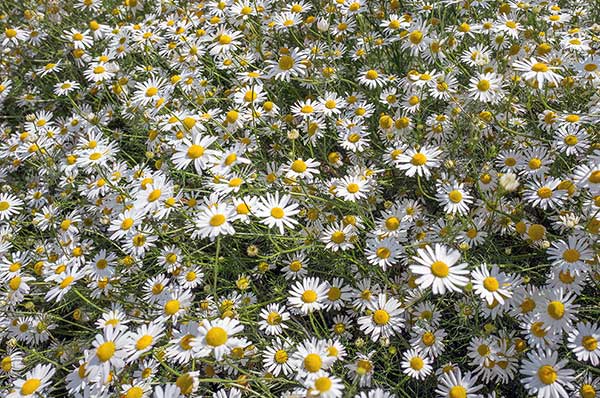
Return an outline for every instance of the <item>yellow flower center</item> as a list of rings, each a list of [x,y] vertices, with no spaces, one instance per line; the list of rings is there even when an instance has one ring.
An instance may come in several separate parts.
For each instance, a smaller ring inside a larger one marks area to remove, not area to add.
[[[280,69],[286,71],[291,69],[294,65],[294,59],[290,56],[286,55],[282,55],[284,56],[281,56],[278,62],[278,65]]]
[[[282,318],[280,314],[276,312],[270,312],[267,317],[267,320],[266,320],[269,325],[278,325],[282,322]]]
[[[108,341],[97,347],[96,354],[98,358],[101,362],[106,362],[112,358],[115,353],[116,349],[116,347],[115,343],[111,341]]]
[[[372,80],[374,80],[378,78],[378,76],[379,76],[377,71],[370,69],[372,70],[368,70],[365,75],[367,79]]]
[[[154,87],[149,87],[146,91],[145,93],[146,97],[150,97],[155,96],[158,92],[158,88]]]
[[[455,203],[459,203],[462,199],[463,197],[462,193],[458,190],[452,190],[448,195],[449,198],[451,202]]]
[[[491,85],[490,81],[483,79],[477,83],[477,87],[479,91],[488,91]]]
[[[594,170],[590,175],[590,176],[588,179],[589,182],[593,184],[599,184],[600,182],[600,170]]]
[[[381,247],[376,250],[376,255],[381,259],[386,259],[390,257],[391,253],[391,252],[388,248],[384,247]]]
[[[535,72],[547,72],[549,69],[548,65],[541,63],[538,62],[533,65],[532,66],[531,70]]]
[[[411,163],[416,166],[421,166],[425,165],[427,161],[427,157],[423,154],[421,153],[417,153],[412,156]]]
[[[377,309],[373,314],[372,318],[375,323],[380,326],[388,324],[390,317],[389,313],[386,311],[381,309]]]
[[[565,313],[565,307],[563,303],[559,301],[552,301],[548,304],[547,309],[548,314],[553,318],[553,319],[558,320],[562,319]]]
[[[578,138],[574,135],[566,135],[564,139],[564,143],[569,146],[573,146],[577,144],[578,142]]]
[[[294,271],[292,272],[297,272],[302,268],[302,264],[299,260],[295,260],[291,262],[289,268],[290,266],[290,270]]]
[[[322,365],[322,361],[320,356],[317,354],[311,353],[306,356],[304,360],[304,367],[307,371],[312,373],[316,372],[321,369]]]
[[[135,345],[136,350],[140,351],[145,349],[150,345],[152,344],[153,340],[153,336],[149,335],[145,335],[140,338],[137,341]]]
[[[20,391],[22,395],[31,395],[39,388],[41,384],[41,380],[36,378],[33,378],[26,380],[23,384]]]
[[[541,159],[537,158],[532,158],[528,163],[528,165],[530,169],[535,170],[539,169],[541,167],[542,163]]]
[[[316,301],[318,297],[316,292],[313,290],[306,290],[306,291],[302,293],[301,298],[303,302],[308,303],[312,303]]]
[[[192,144],[188,149],[187,153],[187,157],[191,158],[192,159],[196,159],[200,157],[204,154],[205,150],[205,148],[200,145],[196,144]]]
[[[284,217],[284,213],[283,209],[278,207],[274,207],[270,212],[271,216],[277,219],[280,219]]]
[[[562,256],[563,260],[569,263],[573,263],[578,261],[580,258],[580,254],[578,250],[574,249],[568,249],[564,251]]]
[[[414,357],[410,359],[410,367],[415,370],[418,371],[422,369],[424,365],[424,361],[419,357]]]
[[[230,44],[232,41],[232,37],[226,34],[220,34],[218,40],[219,44],[224,45]]]
[[[427,346],[432,346],[435,342],[436,339],[434,334],[433,333],[428,331],[429,332],[424,333],[421,339],[424,345],[425,344]]]
[[[435,261],[431,266],[431,271],[433,275],[440,278],[444,278],[448,276],[449,272],[449,268],[447,264],[445,262],[441,261]]]
[[[497,291],[499,287],[499,283],[497,279],[494,277],[489,276],[491,277],[486,277],[483,282],[483,285],[485,289],[491,292],[493,292]]]
[[[346,238],[344,232],[340,231],[336,231],[331,235],[331,239],[334,243],[339,244],[343,243],[344,242]]]
[[[306,172],[307,167],[306,163],[302,160],[301,159],[297,159],[292,163],[291,168],[294,172],[301,173],[303,173],[305,170]]]
[[[228,338],[227,332],[223,328],[219,327],[212,327],[207,333],[205,338],[208,345],[215,347],[220,346],[226,343]]]
[[[409,39],[411,43],[415,45],[419,44],[422,40],[423,38],[423,34],[421,31],[417,30],[413,31],[409,34]]]
[[[355,183],[351,183],[347,185],[347,190],[348,192],[353,194],[358,192],[360,189],[359,185]]]
[[[552,190],[548,187],[542,187],[537,190],[537,194],[539,198],[546,199],[552,197]]]
[[[553,384],[556,380],[558,375],[557,374],[556,370],[550,365],[545,365],[539,368],[537,373],[539,378],[542,382],[543,383],[547,385]]]
[[[59,284],[60,289],[64,289],[68,287],[74,280],[74,277],[72,276],[68,276]]]
[[[336,287],[331,287],[328,292],[328,298],[330,301],[334,301],[339,300],[341,296],[341,292],[340,288]]]
[[[164,310],[167,315],[174,315],[179,311],[180,307],[180,302],[177,300],[171,300],[167,301],[164,307]]]
[[[581,386],[580,390],[580,394],[582,398],[595,398],[596,396],[596,391],[594,387],[589,384],[585,384]]]
[[[348,140],[349,142],[354,143],[358,142],[359,141],[361,137],[360,135],[356,133],[353,133],[349,135]]]
[[[458,386],[453,386],[449,391],[449,398],[466,398],[467,396],[467,391],[463,386],[457,385]]]
[[[133,386],[128,390],[126,394],[126,398],[142,398],[144,393],[143,389],[141,387],[137,386]]]
[[[0,211],[3,211],[7,210],[10,206],[9,202],[5,201],[0,201]]]
[[[584,336],[582,339],[582,344],[585,349],[589,351],[595,351],[598,347],[598,343],[597,339],[592,336]]]
[[[12,360],[10,356],[6,356],[8,357],[3,358],[1,362],[0,363],[0,368],[5,372],[10,372],[12,368]]]
[[[315,380],[315,388],[320,392],[326,392],[330,390],[332,386],[332,382],[330,378],[325,376],[321,377],[320,377]]]
[[[188,334],[181,339],[179,343],[180,347],[185,350],[188,351],[191,349],[192,349],[191,342],[194,337],[194,335],[190,334]]]
[[[149,201],[147,202],[153,202],[159,199],[162,193],[160,189],[154,189],[148,196],[147,200]]]
[[[288,355],[286,351],[284,350],[279,350],[275,352],[274,358],[277,363],[281,364],[286,363],[288,359]]]

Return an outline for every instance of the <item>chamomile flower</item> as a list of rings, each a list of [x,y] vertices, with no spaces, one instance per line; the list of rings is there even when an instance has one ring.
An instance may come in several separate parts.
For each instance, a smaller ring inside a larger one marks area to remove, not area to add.
[[[579,322],[576,327],[568,335],[568,346],[575,355],[579,361],[583,361],[590,362],[593,366],[597,366],[600,362],[600,346],[598,342],[600,338],[600,329],[597,324],[593,324],[588,322]]]
[[[298,204],[291,201],[291,195],[283,195],[281,198],[278,191],[274,195],[267,193],[266,197],[261,197],[256,210],[256,216],[260,218],[262,223],[266,225],[270,228],[277,227],[281,235],[285,233],[285,226],[292,229],[299,222],[292,217],[300,212]]]
[[[400,363],[404,373],[418,380],[422,380],[426,378],[432,372],[433,368],[431,365],[431,360],[426,356],[421,354],[418,349],[411,349],[403,352],[403,361]]]
[[[420,177],[430,178],[431,173],[431,168],[435,168],[439,166],[440,162],[437,156],[441,155],[442,151],[436,147],[430,147],[424,146],[419,149],[410,148],[398,157],[396,167],[402,170],[404,170],[407,176],[412,177],[416,174]]]
[[[23,201],[16,197],[11,194],[5,193],[0,193],[0,220],[6,220],[10,217],[14,216],[20,212],[24,203]]]
[[[38,364],[31,370],[26,373],[23,379],[16,380],[13,384],[14,390],[8,393],[7,398],[18,398],[33,397],[43,395],[48,389],[50,385],[52,376],[54,375],[55,371],[54,367],[49,364],[41,365],[43,364]]]
[[[547,63],[533,57],[528,60],[515,61],[513,64],[514,69],[522,73],[522,77],[526,80],[536,82],[541,88],[547,83],[555,85],[555,86],[559,84],[563,77],[553,71],[558,68],[551,66]]]
[[[325,299],[327,296],[328,288],[326,284],[321,282],[319,278],[311,278],[309,277],[295,283],[292,287],[288,299],[289,305],[301,313],[305,315],[323,308],[325,304]]]
[[[462,287],[466,285],[470,280],[465,276],[469,274],[466,263],[456,264],[460,258],[460,254],[457,250],[450,249],[440,244],[436,244],[434,249],[427,245],[425,249],[417,249],[418,256],[413,256],[413,260],[419,264],[410,265],[411,272],[416,275],[420,275],[416,281],[420,288],[425,289],[431,287],[434,294],[443,294],[447,291],[451,291],[460,292]]]
[[[363,316],[358,319],[358,323],[362,331],[370,336],[372,341],[377,341],[381,338],[389,338],[396,334],[401,330],[403,323],[400,315],[405,311],[400,307],[400,303],[396,299],[381,293],[376,300],[367,304],[367,308],[372,314]]]
[[[199,327],[199,332],[196,338],[192,340],[191,344],[195,353],[200,357],[206,357],[212,354],[217,361],[221,361],[226,354],[240,342],[240,339],[234,335],[243,331],[243,327],[237,320],[229,318],[224,318],[211,321],[205,319]]]
[[[570,382],[574,380],[574,371],[564,367],[568,364],[566,359],[558,361],[558,352],[546,351],[533,351],[529,353],[526,359],[524,359],[521,368],[521,372],[524,376],[523,382],[530,394],[537,394],[538,397],[565,398],[569,397],[567,390],[571,390],[573,386]]]

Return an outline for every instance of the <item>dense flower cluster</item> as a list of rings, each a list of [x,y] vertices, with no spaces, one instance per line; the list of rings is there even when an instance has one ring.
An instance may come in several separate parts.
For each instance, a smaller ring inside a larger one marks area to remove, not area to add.
[[[205,397],[354,397],[358,398],[427,397],[455,398],[536,396],[544,398],[599,397],[600,167],[600,40],[599,11],[588,1],[443,0],[439,1],[282,0],[57,0],[16,2],[4,1],[0,17],[0,268],[0,396],[12,398],[56,396],[150,398]]]

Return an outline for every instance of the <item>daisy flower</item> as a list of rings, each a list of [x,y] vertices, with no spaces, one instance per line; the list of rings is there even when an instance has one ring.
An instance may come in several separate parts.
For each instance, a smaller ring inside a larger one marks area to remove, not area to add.
[[[481,102],[494,104],[500,101],[504,95],[502,88],[502,78],[498,75],[494,73],[486,73],[484,74],[479,74],[475,77],[471,78],[469,85],[469,94],[471,98]]]
[[[558,208],[562,206],[567,197],[567,191],[558,188],[562,181],[552,177],[543,177],[541,178],[534,178],[531,183],[528,184],[524,193],[524,198],[535,207],[539,207],[543,210]]]
[[[477,378],[472,376],[470,371],[463,375],[460,369],[456,368],[455,370],[443,373],[439,378],[436,392],[441,397],[447,397],[476,398],[480,395],[475,393],[484,387],[482,385],[476,385]]]
[[[103,333],[95,337],[92,350],[86,352],[85,358],[87,363],[86,368],[90,373],[91,378],[99,377],[103,380],[107,379],[112,371],[117,371],[121,369],[125,366],[126,353],[125,349],[129,340],[129,333],[125,327],[106,327]]]
[[[421,354],[418,349],[411,349],[403,352],[403,359],[401,363],[401,366],[403,370],[403,373],[409,375],[409,376],[418,380],[424,380],[432,372],[433,368],[431,365],[431,360],[426,356]]]
[[[219,203],[212,206],[203,206],[199,211],[194,222],[195,227],[191,236],[192,240],[197,237],[204,238],[208,237],[212,239],[220,235],[230,235],[235,234],[235,230],[231,224],[235,215],[235,211],[232,206],[226,203]]]
[[[324,340],[318,340],[315,338],[308,339],[299,344],[296,351],[292,357],[292,366],[295,370],[298,377],[304,378],[317,373],[322,370],[327,370],[335,363],[335,358],[328,355],[327,342]]]
[[[365,86],[370,89],[375,89],[375,88],[383,86],[385,82],[385,77],[379,72],[374,69],[363,69],[359,74],[358,79],[358,83]]]
[[[135,361],[146,352],[150,351],[163,334],[164,330],[164,325],[160,322],[149,322],[151,323],[140,326],[137,331],[130,334],[130,341],[126,348],[126,362],[130,363]]]
[[[263,366],[267,372],[276,377],[282,374],[288,376],[295,372],[295,371],[292,365],[291,357],[293,353],[292,349],[292,345],[289,341],[277,337],[272,341],[270,346],[266,347],[263,352]]]
[[[314,175],[319,174],[319,170],[320,162],[316,161],[313,159],[308,159],[304,160],[299,158],[292,162],[286,169],[286,178],[303,178],[310,180]]]
[[[176,151],[173,155],[172,160],[176,169],[185,169],[191,162],[199,175],[202,174],[203,170],[209,167],[212,157],[218,152],[207,148],[216,141],[216,137],[207,136],[203,136],[198,133],[193,133],[191,139],[186,138],[177,146]]]
[[[284,227],[286,226],[293,229],[297,223],[299,222],[291,217],[300,212],[298,204],[292,202],[290,195],[283,195],[280,199],[279,192],[275,192],[275,196],[268,192],[266,197],[261,197],[256,210],[256,216],[261,219],[261,223],[266,225],[270,228],[277,227],[282,235],[285,233]]]
[[[438,158],[442,151],[436,147],[423,146],[419,149],[410,148],[406,150],[406,152],[398,156],[396,167],[401,170],[404,170],[406,175],[410,177],[414,176],[416,174],[420,177],[430,178],[431,172],[431,168],[439,167],[441,162]]]
[[[276,80],[281,80],[289,82],[292,77],[301,77],[305,75],[306,71],[306,66],[304,62],[307,56],[305,50],[301,50],[298,48],[294,48],[287,53],[282,54],[277,61],[268,60],[267,64],[269,67],[268,72],[270,77],[274,78]]]
[[[431,286],[434,294],[443,294],[447,291],[461,292],[461,288],[465,286],[470,280],[465,276],[469,274],[466,263],[455,265],[460,258],[460,253],[456,250],[451,249],[439,244],[435,244],[435,250],[428,246],[424,249],[417,249],[418,256],[413,256],[412,259],[420,264],[410,265],[410,271],[416,275],[421,275],[415,280],[421,289],[425,289]]]
[[[553,242],[551,246],[547,251],[549,259],[555,267],[562,271],[567,271],[578,274],[584,272],[589,268],[586,262],[591,260],[593,256],[593,253],[589,246],[589,242],[584,238],[580,236],[570,235],[567,241],[561,239]]]
[[[469,209],[468,205],[472,203],[473,197],[467,193],[464,188],[464,184],[456,182],[452,184],[446,184],[442,186],[437,196],[438,201],[444,206],[444,211],[449,214],[455,214],[464,215],[468,213]]]
[[[318,371],[318,372],[310,374],[307,378],[304,384],[309,390],[309,395],[316,395],[323,398],[338,398],[343,396],[344,384],[340,378],[333,376],[322,370]]]
[[[276,303],[272,303],[266,306],[268,307],[262,309],[259,315],[261,319],[258,324],[260,330],[262,330],[268,335],[280,335],[283,331],[283,329],[287,329],[289,326],[284,323],[290,319],[290,314],[283,305]]]
[[[315,277],[309,277],[297,282],[293,285],[289,294],[288,301],[289,305],[305,315],[323,308],[325,299],[329,290],[327,284],[321,282],[319,278]]]
[[[473,287],[474,292],[491,305],[494,301],[494,300],[503,305],[504,301],[512,296],[512,280],[504,273],[499,271],[498,265],[492,265],[491,271],[486,264],[482,264],[479,269],[476,269],[471,272]]]
[[[323,229],[319,240],[326,245],[325,248],[335,252],[339,250],[345,251],[354,248],[354,244],[352,242],[355,235],[354,226],[350,224],[346,225],[339,221],[337,224],[331,225]]]
[[[598,344],[600,337],[600,329],[598,325],[587,322],[579,322],[575,328],[568,334],[568,347],[575,355],[578,361],[584,361],[589,362],[594,366],[598,366],[600,363],[600,345]]]
[[[523,360],[521,367],[521,373],[524,377],[522,381],[530,394],[537,394],[538,397],[557,398],[567,398],[571,395],[566,390],[572,390],[573,386],[570,382],[574,380],[574,371],[565,367],[568,361],[565,359],[558,361],[558,353],[555,351],[548,350],[546,351],[533,351],[529,352],[527,358]]]
[[[383,239],[374,238],[367,241],[367,249],[365,250],[365,254],[370,264],[377,265],[381,267],[385,272],[388,267],[392,266],[398,261],[398,257],[403,253],[401,246],[397,243],[397,239],[393,237],[387,237]]]
[[[391,337],[398,333],[403,328],[403,321],[400,316],[404,311],[401,307],[400,302],[392,297],[388,298],[386,294],[380,294],[376,300],[367,304],[367,308],[372,314],[363,316],[358,319],[358,324],[364,333],[370,335],[372,341],[377,342],[380,337],[385,338]]]
[[[38,364],[31,370],[26,373],[23,379],[19,378],[13,384],[14,390],[7,395],[6,398],[19,398],[43,396],[46,395],[44,391],[51,385],[51,379],[55,372],[55,370],[53,366],[49,364],[41,365],[43,364]]]
[[[562,79],[562,76],[554,72],[557,68],[552,66],[533,57],[528,60],[515,61],[512,65],[515,70],[521,72],[524,80],[536,82],[540,87],[543,87],[546,82],[557,86]]]
[[[537,305],[539,306],[541,315],[540,316],[540,321],[544,322],[544,324],[552,328],[561,329],[566,332],[570,330],[572,324],[576,319],[578,305],[574,304],[574,301],[576,297],[573,293],[566,293],[561,289],[544,291],[539,297]]]
[[[217,361],[221,361],[225,355],[229,354],[230,350],[240,344],[241,340],[233,335],[243,331],[243,327],[238,320],[230,318],[224,318],[211,321],[205,319],[199,328],[197,337],[193,339],[191,344],[196,354],[200,357],[207,357],[212,353]]]
[[[22,209],[23,201],[11,194],[5,193],[0,193],[0,220],[6,220],[13,217],[19,213]]]

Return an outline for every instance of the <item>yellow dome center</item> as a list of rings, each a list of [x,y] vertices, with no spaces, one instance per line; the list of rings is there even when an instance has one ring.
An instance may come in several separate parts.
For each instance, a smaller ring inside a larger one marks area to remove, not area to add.
[[[449,272],[449,268],[447,264],[445,262],[441,261],[435,261],[431,266],[431,271],[433,275],[439,278],[444,278],[448,276]]]
[[[205,338],[208,345],[215,347],[220,346],[226,343],[228,338],[227,332],[223,328],[219,327],[212,327],[207,333]]]
[[[556,370],[550,365],[545,365],[539,368],[537,373],[539,378],[544,384],[548,385],[552,384],[556,381],[558,376]]]
[[[96,354],[98,358],[101,362],[106,362],[110,360],[113,356],[114,355],[116,350],[116,346],[114,342],[110,341],[108,341],[104,343],[100,345],[99,345],[96,351]]]

